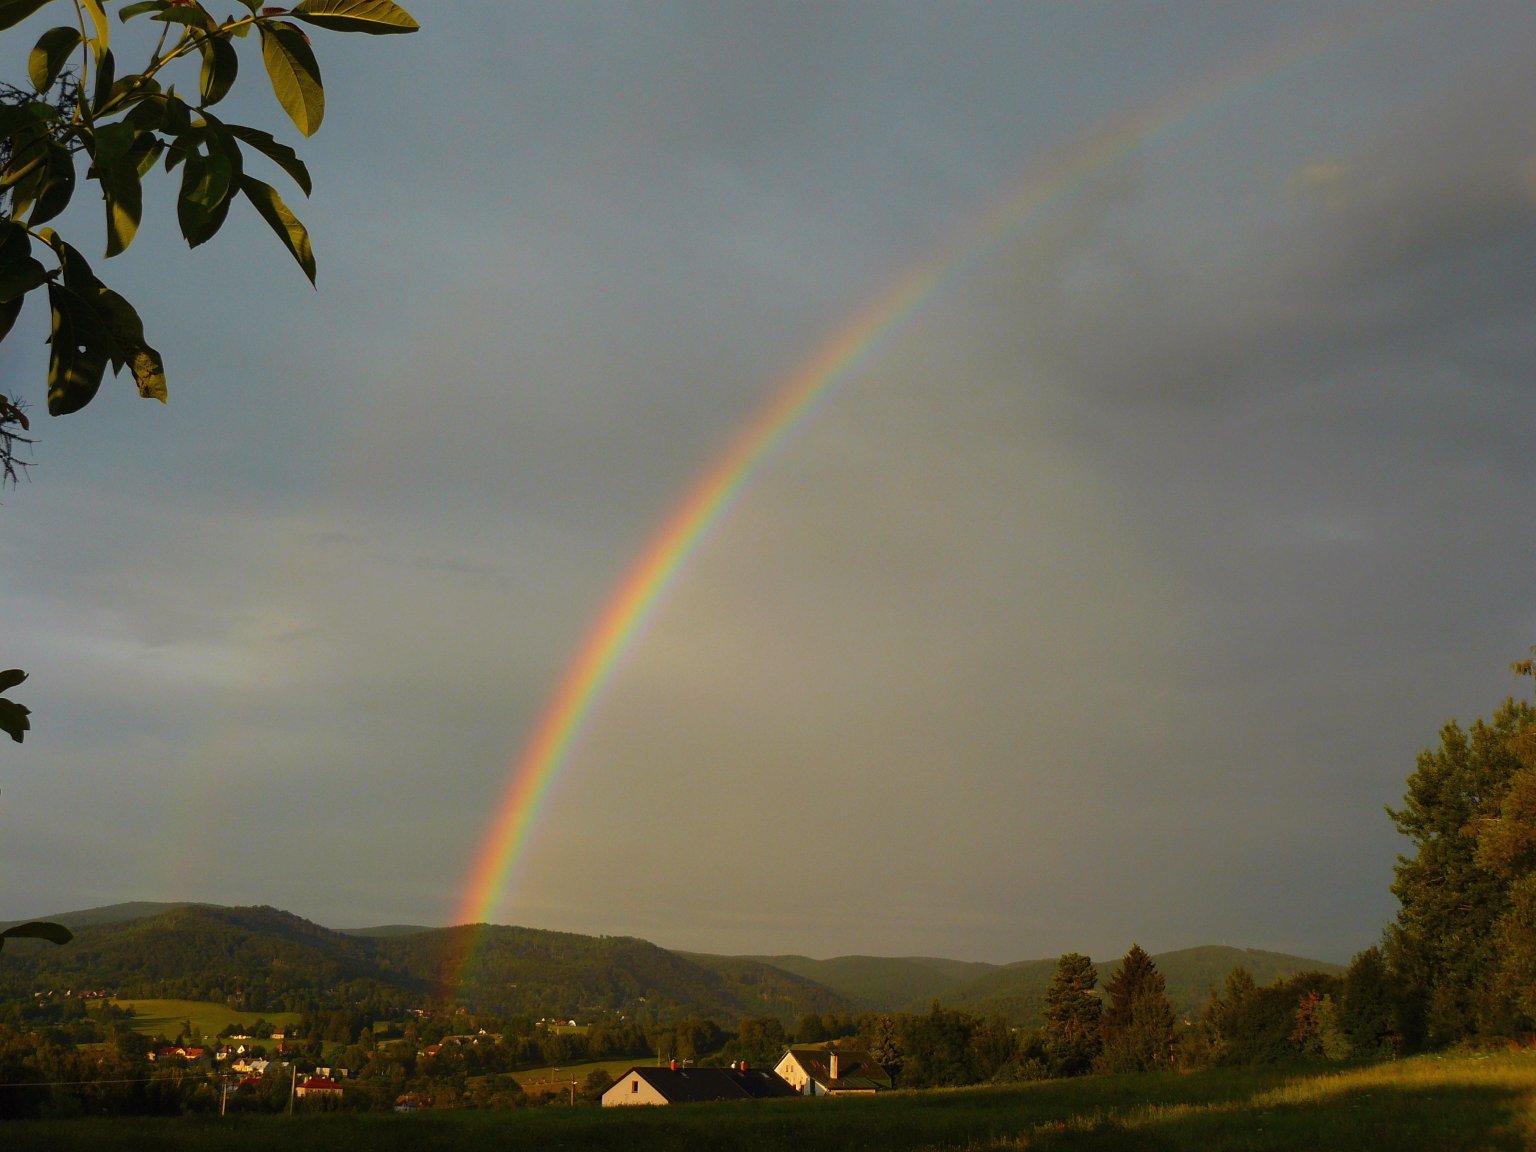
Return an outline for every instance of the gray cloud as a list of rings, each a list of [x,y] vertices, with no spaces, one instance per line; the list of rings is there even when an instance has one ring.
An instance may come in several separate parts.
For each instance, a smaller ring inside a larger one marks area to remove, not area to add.
[[[1526,6],[1451,6],[1378,24],[1222,101],[1105,165],[969,262],[877,346],[770,458],[684,569],[614,676],[548,799],[498,919],[724,951],[926,953],[997,959],[1220,941],[1344,958],[1381,929],[1395,840],[1381,811],[1446,716],[1475,716],[1515,689],[1503,667],[1529,644],[1530,464],[1536,92],[1509,50],[1533,31]],[[34,483],[4,497],[0,606],[38,725],[6,764],[0,835],[9,916],[141,898],[270,902],[335,925],[447,919],[522,745],[599,610],[678,499],[818,344],[1054,145],[1310,28],[1315,7],[1012,8],[707,6],[449,8],[387,58],[420,84],[384,84],[366,44],[324,54],[335,112],[313,143],[321,293],[312,294],[250,219],[199,253],[161,252],[170,220],[157,217],[112,275],[160,336],[173,368],[171,407],[138,405],[121,386],[77,418],[46,422]],[[40,350],[14,336],[0,350],[8,375],[37,377]],[[643,862],[648,883],[615,901],[615,881]]]

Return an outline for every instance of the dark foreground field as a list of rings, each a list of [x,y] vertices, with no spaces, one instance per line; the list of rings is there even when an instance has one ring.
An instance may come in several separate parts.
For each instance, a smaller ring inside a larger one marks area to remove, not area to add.
[[[1439,1152],[1536,1149],[1536,1054],[1429,1057],[1323,1074],[1308,1070],[1250,1069],[1104,1078],[1007,1087],[889,1095],[863,1100],[807,1100],[654,1108],[455,1112],[408,1116],[331,1114],[265,1117],[72,1120],[0,1123],[0,1147],[26,1152],[32,1149],[257,1152],[349,1152],[504,1149],[629,1152],[653,1150],[839,1152],[919,1150],[1102,1150],[1106,1152],[1204,1152],[1345,1149],[1355,1152]]]

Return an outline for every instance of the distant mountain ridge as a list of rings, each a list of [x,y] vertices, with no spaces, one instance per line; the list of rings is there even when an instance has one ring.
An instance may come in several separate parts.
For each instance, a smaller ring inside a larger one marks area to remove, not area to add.
[[[109,988],[126,997],[227,1000],[233,997],[254,1010],[301,1010],[303,1006],[338,1001],[402,1008],[433,1003],[451,982],[454,1002],[496,1014],[562,1018],[619,1014],[642,1020],[702,1016],[733,1024],[745,1016],[774,1016],[788,1022],[807,1012],[845,1012],[853,1007],[844,997],[814,982],[755,962],[733,961],[703,966],[641,939],[598,937],[506,926],[336,931],[270,907],[229,907],[206,904],[123,904],[56,916],[75,930],[75,940],[63,948],[29,940],[14,941],[0,956],[0,995],[15,999],[40,988]]]
[[[1153,960],[1164,979],[1169,1000],[1177,1014],[1196,1014],[1204,1006],[1213,987],[1219,987],[1234,968],[1244,967],[1260,986],[1303,972],[1344,973],[1344,966],[1280,953],[1223,946],[1203,946],[1152,955]],[[937,998],[943,1005],[983,1016],[1003,1016],[1016,1025],[1040,1020],[1046,992],[1058,962],[1053,958],[1010,964],[953,988]],[[1101,989],[1120,962],[1119,956],[1094,962]],[[926,1011],[926,1002],[911,1002],[902,1007],[912,1011]]]
[[[1002,965],[928,957],[841,956],[822,961],[799,955],[727,956],[675,951],[636,938],[588,936],[513,926],[434,928],[408,924],[335,931],[271,907],[233,907],[196,903],[131,902],[47,916],[77,932],[75,942],[63,948],[17,940],[0,955],[0,995],[28,995],[36,986],[113,987],[126,996],[225,999],[236,994],[258,1009],[327,1000],[428,1003],[452,981],[458,1002],[499,1014],[568,1017],[617,1013],[639,1018],[709,1017],[728,1027],[749,1016],[775,1016],[791,1027],[804,1013],[926,1012],[933,1002],[1029,1028],[1037,1025],[1056,958]],[[1343,972],[1340,965],[1261,950],[1209,945],[1154,955],[1177,1013],[1197,1013],[1213,988],[1240,964],[1262,985],[1305,971]],[[1102,985],[1119,961],[1117,957],[1095,963]]]
[[[1000,969],[1000,965],[926,957],[893,958],[855,955],[819,960],[797,955],[746,957],[820,983],[873,1010],[886,1010],[914,1003],[924,1003]]]

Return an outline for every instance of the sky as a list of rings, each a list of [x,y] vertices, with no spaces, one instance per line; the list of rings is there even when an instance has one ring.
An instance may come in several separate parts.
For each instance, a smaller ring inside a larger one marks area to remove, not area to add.
[[[57,224],[139,310],[169,369],[170,404],[141,401],[126,377],[67,419],[43,416],[47,312],[33,301],[0,349],[0,378],[37,416],[30,480],[0,494],[0,667],[24,667],[34,730],[0,758],[0,919],[29,917],[138,899],[274,905],[331,927],[454,922],[523,753],[596,623],[667,521],[774,399],[903,280],[926,284],[774,443],[683,563],[597,692],[488,905],[488,920],[730,954],[931,955],[993,962],[1229,943],[1345,962],[1392,918],[1393,806],[1421,748],[1533,687],[1507,670],[1536,643],[1536,388],[1536,8],[1527,3],[772,3],[416,3],[414,37],[312,35],[328,91],[325,124],[303,141],[270,95],[253,41],[223,118],[271,129],[311,164],[313,197],[265,171],[310,229],[320,270],[314,291],[256,214],[237,206],[219,237],[190,253],[175,234],[173,179],[150,179],[139,238],[109,262],[92,186]],[[0,58],[17,78],[46,13],[0,36]]]

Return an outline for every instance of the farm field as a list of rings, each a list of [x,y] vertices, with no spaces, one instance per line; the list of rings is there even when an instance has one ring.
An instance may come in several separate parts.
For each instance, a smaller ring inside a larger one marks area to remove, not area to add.
[[[8,1148],[62,1147],[163,1152],[219,1147],[222,1152],[267,1152],[276,1143],[295,1152],[559,1147],[570,1152],[645,1152],[649,1150],[843,1152],[1005,1152],[1279,1152],[1348,1149],[1352,1152],[1507,1152],[1536,1147],[1536,1054],[1430,1056],[1339,1071],[1272,1067],[1113,1077],[921,1093],[897,1093],[859,1100],[795,1100],[660,1108],[542,1108],[504,1112],[442,1112],[410,1116],[325,1113],[296,1115],[11,1122],[0,1127]]]
[[[223,1029],[233,1023],[249,1025],[262,1018],[275,1025],[295,1025],[300,1017],[298,1013],[276,1011],[264,1013],[235,1010],[216,1002],[169,999],[116,999],[112,1002],[122,1008],[133,1008],[135,1014],[132,1025],[135,1031],[148,1036],[161,1035],[173,1040],[182,1029],[189,1020],[199,1043],[216,1038]]]
[[[616,1078],[633,1067],[656,1063],[654,1057],[626,1057],[574,1064],[526,1069],[511,1074],[526,1091],[532,1093],[568,1089],[570,1082],[574,1077],[578,1086],[594,1071],[601,1070]]]

